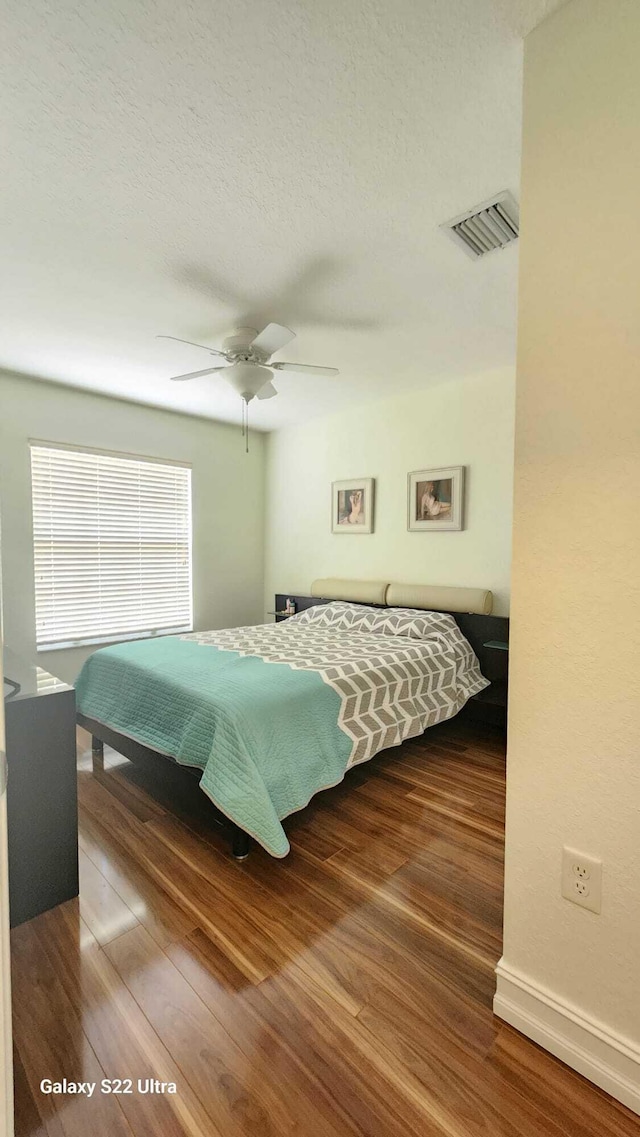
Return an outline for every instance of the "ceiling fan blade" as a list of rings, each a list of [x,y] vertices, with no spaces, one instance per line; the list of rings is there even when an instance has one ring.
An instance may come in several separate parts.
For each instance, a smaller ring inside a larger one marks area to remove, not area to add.
[[[154,338],[159,338],[173,340],[173,341],[187,344],[201,348],[209,352],[210,354],[227,358],[226,353],[201,344],[194,343],[193,341],[188,341],[174,336],[166,335],[158,335]]]
[[[215,367],[171,377],[171,381],[177,382],[181,382],[222,371],[226,370],[226,365]]]
[[[257,398],[260,400],[264,400],[269,399],[277,395],[277,390],[271,381],[268,381],[257,393]]]
[[[276,362],[269,365],[272,369],[276,369],[281,371],[296,372],[305,374],[331,376],[338,376],[339,370],[335,368],[312,365],[307,365],[294,363]]]
[[[280,350],[284,346],[295,338],[295,333],[286,327],[275,323],[270,323],[260,332],[252,342],[250,346],[264,352],[269,356]]]

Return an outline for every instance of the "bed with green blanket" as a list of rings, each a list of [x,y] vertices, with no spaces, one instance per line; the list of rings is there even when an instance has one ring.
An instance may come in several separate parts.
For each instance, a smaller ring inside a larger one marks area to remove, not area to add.
[[[98,650],[86,661],[76,684],[79,718],[102,725],[154,752],[201,771],[199,786],[223,815],[277,858],[290,851],[282,820],[304,807],[315,793],[341,782],[348,769],[456,714],[469,698],[487,686],[472,649],[451,615],[407,609],[383,610],[343,602],[314,607],[281,623],[135,641]]]

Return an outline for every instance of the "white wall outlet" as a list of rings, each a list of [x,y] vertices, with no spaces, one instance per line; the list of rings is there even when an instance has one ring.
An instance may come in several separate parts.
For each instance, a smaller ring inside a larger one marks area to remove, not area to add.
[[[562,896],[576,904],[598,914],[601,909],[602,862],[598,859],[582,853],[574,849],[564,846],[562,852]]]

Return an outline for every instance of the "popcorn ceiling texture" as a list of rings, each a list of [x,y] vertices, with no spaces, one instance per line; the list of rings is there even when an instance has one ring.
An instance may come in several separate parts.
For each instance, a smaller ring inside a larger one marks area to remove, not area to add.
[[[557,5],[557,0],[210,0],[141,2],[125,0],[11,0],[4,6],[1,63],[5,116],[4,208],[0,225],[4,286],[0,366],[195,413],[236,418],[237,397],[211,378],[179,386],[166,382],[172,373],[198,368],[202,356],[192,348],[154,342],[157,331],[216,343],[239,322],[260,326],[271,319],[290,324],[299,335],[285,357],[339,366],[343,377],[335,382],[278,376],[283,398],[256,407],[255,422],[265,427],[333,409],[335,401],[379,397],[393,386],[410,387],[510,363],[514,354],[516,252],[513,248],[473,266],[436,228],[440,222],[502,188],[518,189],[522,34]]]

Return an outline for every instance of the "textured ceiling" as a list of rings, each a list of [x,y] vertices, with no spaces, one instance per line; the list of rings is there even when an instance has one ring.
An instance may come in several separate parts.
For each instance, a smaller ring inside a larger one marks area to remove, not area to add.
[[[437,225],[505,187],[518,194],[522,37],[562,0],[180,0],[4,0],[0,80],[4,89],[3,206],[0,224],[3,329],[0,367],[216,418],[239,419],[237,396],[212,378],[170,385],[169,375],[207,366],[207,357],[194,348],[153,340],[158,331],[216,345],[240,323],[261,328],[269,319],[290,325],[298,338],[277,357],[340,367],[339,380],[277,375],[280,398],[252,406],[255,425],[269,428],[361,400],[513,362],[514,356],[517,246],[474,263],[440,233]]]

